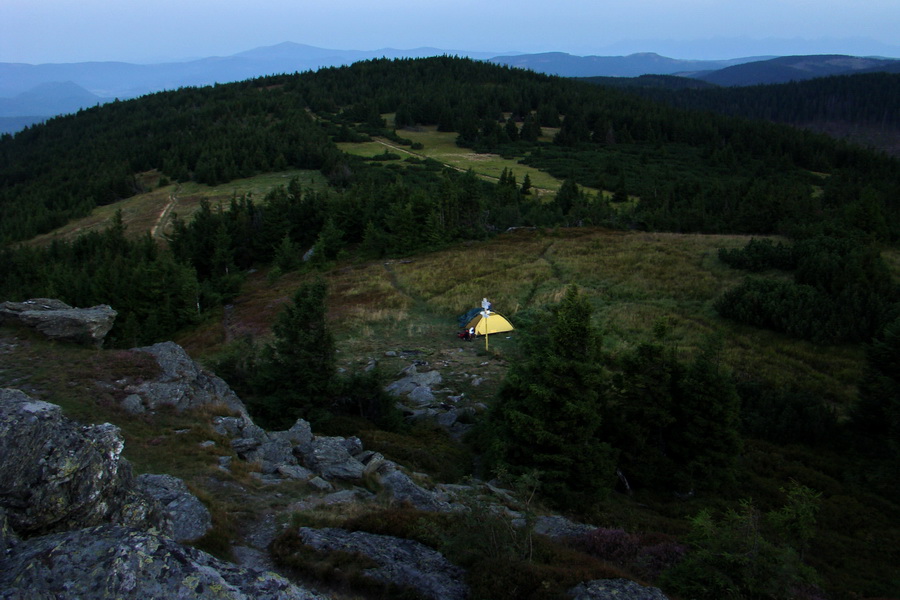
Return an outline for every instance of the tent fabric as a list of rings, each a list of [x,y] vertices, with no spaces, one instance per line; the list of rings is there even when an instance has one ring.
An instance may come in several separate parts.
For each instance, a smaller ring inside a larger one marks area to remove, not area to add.
[[[515,330],[512,325],[504,316],[492,311],[486,320],[480,312],[470,320],[466,326],[467,329],[474,327],[476,335],[483,335],[499,333]]]
[[[458,324],[460,328],[464,327],[468,328],[468,323],[477,315],[481,312],[482,308],[473,308],[458,317]]]

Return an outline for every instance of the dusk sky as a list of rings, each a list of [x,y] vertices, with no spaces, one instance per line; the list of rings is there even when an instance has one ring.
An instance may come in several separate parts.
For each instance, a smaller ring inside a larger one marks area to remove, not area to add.
[[[449,3],[426,0],[214,0],[0,0],[0,62],[44,63],[107,60],[150,62],[226,55],[287,41],[334,49],[372,50],[386,48],[409,49],[426,46],[447,50],[544,52],[559,51],[580,54],[612,55],[646,51],[678,58],[729,58],[760,55],[833,53],[900,57],[900,0],[611,0],[560,0],[553,2],[530,0],[457,0]]]

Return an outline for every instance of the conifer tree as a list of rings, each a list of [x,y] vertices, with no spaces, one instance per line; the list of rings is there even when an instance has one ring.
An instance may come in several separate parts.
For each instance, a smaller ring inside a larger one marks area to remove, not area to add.
[[[612,448],[600,440],[600,407],[603,379],[600,357],[600,337],[591,323],[591,305],[575,286],[569,286],[564,299],[547,315],[548,329],[540,344],[533,344],[524,360],[512,366],[489,416],[491,443],[490,454],[496,466],[508,468],[514,474],[539,471],[543,491],[550,501],[564,504],[590,500],[604,494],[611,486],[614,465]]]
[[[273,326],[274,341],[263,351],[254,387],[265,397],[264,410],[269,420],[289,426],[292,421],[299,417],[315,420],[321,417],[332,390],[336,371],[334,339],[326,321],[326,308],[327,286],[324,280],[318,279],[300,286],[287,306],[279,314]]]

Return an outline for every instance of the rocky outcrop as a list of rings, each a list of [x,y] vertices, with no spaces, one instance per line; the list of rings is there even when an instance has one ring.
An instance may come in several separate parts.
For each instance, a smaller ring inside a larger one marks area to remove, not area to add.
[[[31,398],[19,390],[1,389],[0,397],[0,508],[4,509],[11,528],[22,537],[86,527],[103,523],[113,523],[166,532],[171,532],[171,525],[158,503],[134,489],[130,464],[120,456],[124,445],[118,429],[110,424],[81,426],[66,418],[58,406]]]
[[[171,539],[136,529],[112,525],[105,525],[49,535],[21,542],[6,559],[0,557],[0,599],[79,598],[105,599],[130,598],[160,599],[164,598],[234,600],[325,600],[322,596],[301,589],[276,574],[243,568],[224,562],[196,549],[182,546]]]
[[[387,386],[386,391],[392,395],[400,397],[406,397],[413,403],[420,406],[425,406],[435,401],[433,387],[441,383],[443,379],[438,370],[419,371],[414,363],[402,371],[403,377]]]
[[[161,474],[142,474],[136,478],[136,486],[138,490],[148,496],[156,499],[167,513],[172,524],[172,537],[177,541],[188,541],[198,539],[208,532],[212,525],[210,512],[197,497],[190,492],[184,481],[173,476]]]
[[[169,405],[180,411],[208,405],[224,405],[246,421],[251,423],[246,408],[239,398],[222,379],[202,369],[185,351],[181,346],[172,342],[165,342],[146,347],[137,348],[133,350],[153,355],[163,372],[154,380],[145,382],[129,388],[126,409],[136,412],[155,409],[162,405]]]
[[[387,460],[378,470],[378,481],[390,495],[393,501],[399,503],[407,503],[419,510],[434,512],[446,512],[460,508],[451,505],[450,498],[447,494],[429,490],[417,484],[393,462]]]
[[[338,550],[358,553],[374,561],[379,566],[364,570],[365,575],[381,582],[412,589],[420,596],[437,600],[465,600],[469,591],[464,581],[465,571],[454,565],[436,551],[416,541],[362,532],[352,532],[335,528],[314,529],[305,527],[298,530],[299,537],[304,543],[318,550]]]
[[[362,452],[362,444],[359,438],[353,437],[349,438],[317,436],[307,444],[297,448],[302,454],[305,466],[311,469],[326,479],[358,480],[362,478],[365,471],[365,466],[353,456]]]
[[[323,598],[294,585],[277,575],[224,563],[196,549],[181,546],[175,539],[196,539],[210,529],[210,514],[179,479],[166,475],[145,475],[133,479],[129,463],[119,455],[124,447],[117,428],[109,424],[81,426],[65,418],[58,406],[33,399],[18,390],[4,389],[0,391],[0,599],[119,598],[247,599],[298,600]]]
[[[100,305],[89,308],[75,308],[58,300],[38,298],[20,302],[0,302],[0,325],[19,325],[36,329],[51,339],[98,347],[102,346],[105,337],[112,328],[117,312],[107,305]]]
[[[628,579],[608,579],[590,581],[581,583],[570,590],[568,595],[575,600],[668,600],[661,590],[657,588],[644,586]]]
[[[452,437],[461,438],[471,427],[470,423],[477,412],[475,407],[470,405],[464,406],[458,404],[464,395],[454,395],[450,389],[436,389],[443,381],[443,375],[436,369],[426,370],[427,364],[423,361],[416,361],[398,372],[399,378],[386,386],[385,391],[397,399],[397,406],[409,422],[429,421],[445,429]]]

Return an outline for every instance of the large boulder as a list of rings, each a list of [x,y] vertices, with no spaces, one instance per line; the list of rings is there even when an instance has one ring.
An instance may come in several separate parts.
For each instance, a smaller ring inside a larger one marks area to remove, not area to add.
[[[326,479],[358,480],[362,478],[366,470],[365,465],[353,456],[362,452],[361,443],[358,438],[351,438],[316,436],[307,444],[297,448],[302,454],[304,465]]]
[[[433,512],[447,512],[455,509],[451,502],[449,497],[446,493],[430,491],[418,485],[392,461],[384,461],[376,471],[378,481],[395,502],[402,503],[407,503],[419,510]]]
[[[281,600],[325,600],[325,598],[296,586],[274,573],[242,568],[219,560],[199,550],[182,546],[171,539],[135,529],[111,525],[106,525],[49,535],[22,542],[5,558],[0,555],[0,600],[74,598],[109,599],[150,599]]]
[[[208,532],[212,525],[210,512],[202,502],[190,492],[185,482],[174,476],[162,474],[143,474],[136,478],[137,489],[146,495],[155,498],[169,515],[172,525],[172,537],[177,541],[190,541],[201,537]]]
[[[124,445],[118,428],[110,424],[82,426],[66,418],[58,406],[31,398],[19,390],[0,389],[0,506],[5,512],[11,528],[22,538],[106,523],[113,523],[170,533],[171,525],[157,502],[135,490],[130,464],[120,456]]]
[[[146,347],[134,348],[135,351],[148,353],[154,357],[162,370],[161,375],[155,379],[130,388],[129,392],[140,397],[146,409],[152,410],[162,405],[169,405],[180,411],[210,405],[223,405],[240,416],[246,427],[254,427],[243,403],[231,388],[220,378],[206,371],[190,357],[182,347],[173,342],[163,342]]]
[[[100,305],[88,308],[75,308],[58,300],[38,298],[20,302],[3,302],[0,306],[0,325],[18,324],[35,329],[52,339],[100,347],[114,323],[117,312],[107,305]]]
[[[308,546],[325,551],[336,550],[359,553],[373,560],[378,566],[364,570],[364,574],[372,579],[404,588],[411,588],[421,597],[439,600],[464,600],[468,595],[468,589],[464,581],[465,574],[464,570],[452,564],[438,552],[416,541],[362,532],[351,532],[336,528],[315,529],[303,527],[298,530],[299,537]]]

